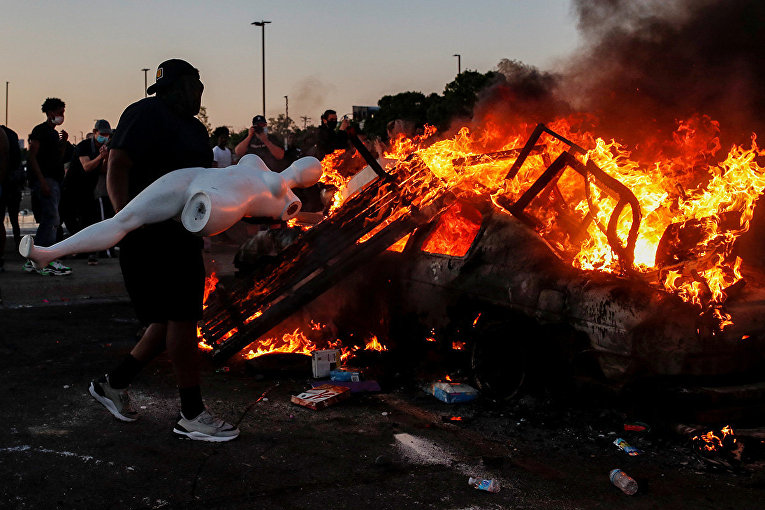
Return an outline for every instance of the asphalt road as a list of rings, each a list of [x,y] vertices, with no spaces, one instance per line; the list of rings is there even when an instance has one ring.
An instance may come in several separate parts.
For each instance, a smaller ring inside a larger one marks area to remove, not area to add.
[[[173,438],[170,432],[179,408],[169,361],[162,356],[146,368],[131,387],[142,416],[138,422],[127,424],[114,420],[87,392],[88,381],[110,369],[133,345],[138,327],[121,285],[117,260],[88,267],[83,260],[73,260],[74,275],[57,278],[26,274],[7,255],[6,272],[0,275],[3,304],[0,314],[0,508],[52,508],[391,509],[412,508],[467,509],[525,508],[530,509],[758,509],[765,495],[765,471],[761,443],[748,441],[745,462],[723,465],[703,461],[686,440],[655,424],[649,434],[623,432],[624,420],[644,418],[630,415],[616,402],[595,394],[553,398],[542,391],[505,404],[485,398],[466,404],[445,405],[417,389],[417,381],[392,379],[382,393],[360,395],[318,412],[291,404],[289,397],[309,387],[310,374],[279,373],[257,378],[242,359],[232,359],[225,369],[205,365],[203,391],[207,406],[223,418],[238,423],[243,434],[232,443],[208,444]],[[641,490],[634,496],[626,496],[608,482],[608,472],[619,466],[637,479]],[[479,491],[467,485],[468,475],[496,479],[502,488],[497,494]],[[232,246],[214,244],[209,259],[218,259],[218,269],[226,274]],[[611,444],[620,435],[645,452],[631,458]],[[454,415],[464,419],[460,422],[443,422]]]

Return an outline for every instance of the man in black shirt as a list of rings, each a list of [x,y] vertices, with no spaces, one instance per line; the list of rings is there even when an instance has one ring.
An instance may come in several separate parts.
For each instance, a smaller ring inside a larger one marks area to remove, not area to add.
[[[339,149],[344,149],[348,148],[348,139],[345,131],[349,124],[348,118],[344,118],[338,130],[335,129],[338,127],[338,118],[335,110],[328,109],[322,114],[321,119],[322,124],[318,129],[316,145],[313,150],[313,154],[317,159],[322,160],[326,155],[330,154]]]
[[[246,154],[254,154],[260,157],[269,169],[276,172],[280,172],[286,167],[283,162],[285,151],[279,144],[279,140],[272,135],[268,135],[267,123],[265,117],[261,115],[256,115],[252,120],[252,125],[249,129],[248,134],[235,148],[235,154],[239,159]]]
[[[0,218],[4,217],[6,210],[13,230],[13,235],[17,248],[21,239],[18,218],[21,195],[21,188],[24,178],[23,169],[21,165],[21,153],[17,133],[3,125],[0,128]],[[3,255],[5,250],[6,234],[4,223],[0,223],[0,272],[4,272],[4,262]]]
[[[112,134],[111,127],[106,120],[101,119],[96,122],[90,138],[83,140],[75,146],[74,154],[63,182],[61,204],[60,208],[62,219],[70,234],[74,234],[97,221],[103,220],[107,215],[102,215],[97,213],[96,187],[100,180],[105,180],[108,158],[108,150],[107,143]],[[96,255],[92,253],[88,264],[97,263]],[[111,206],[109,205],[106,213],[110,216]]]
[[[206,410],[201,397],[196,324],[201,317],[205,274],[202,252],[202,239],[187,231],[179,221],[169,220],[145,226],[126,234],[120,245],[120,262],[126,286],[139,319],[147,328],[139,342],[114,370],[90,383],[89,393],[121,421],[135,421],[137,414],[130,404],[127,389],[131,381],[147,363],[166,349],[172,363],[181,399],[181,415],[173,430],[177,436],[206,441],[228,441],[239,436],[237,428],[213,416]],[[152,182],[174,170],[191,167],[212,167],[212,154],[205,126],[194,116],[199,113],[203,89],[198,70],[183,60],[173,59],[162,63],[157,69],[156,82],[146,91],[157,96],[143,99],[129,106],[122,114],[111,142],[107,179],[109,196],[117,212]]]
[[[59,135],[55,127],[64,123],[65,103],[57,98],[47,98],[41,107],[48,120],[35,127],[29,137],[30,143],[27,163],[30,174],[30,182],[32,191],[39,203],[39,224],[35,238],[35,244],[41,246],[50,246],[56,242],[56,231],[60,224],[59,205],[61,194],[61,186],[64,176],[64,160],[67,149],[72,146],[68,143],[68,134],[63,129]],[[44,275],[60,275],[71,274],[71,268],[65,266],[59,261],[54,261],[44,268],[34,269],[28,260],[23,269],[28,272],[36,271]]]

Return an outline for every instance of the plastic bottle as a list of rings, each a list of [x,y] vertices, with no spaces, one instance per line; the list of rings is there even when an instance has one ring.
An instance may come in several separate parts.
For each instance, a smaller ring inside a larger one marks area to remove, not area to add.
[[[626,495],[633,495],[637,492],[638,488],[637,482],[623,471],[620,469],[613,469],[610,473],[609,477],[612,484],[621,489]]]
[[[483,490],[494,493],[499,492],[500,488],[498,483],[492,479],[488,479],[484,480],[472,477],[469,477],[468,483],[476,489]]]

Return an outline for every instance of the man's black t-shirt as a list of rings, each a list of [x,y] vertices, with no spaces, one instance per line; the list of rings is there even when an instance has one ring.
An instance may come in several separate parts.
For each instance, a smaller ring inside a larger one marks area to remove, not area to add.
[[[64,175],[64,162],[62,157],[61,146],[62,142],[58,133],[54,127],[47,122],[45,122],[36,126],[32,131],[29,138],[39,142],[39,149],[37,155],[37,161],[44,178],[51,178],[59,182],[63,181]]]
[[[3,188],[11,183],[15,184],[19,182],[19,176],[23,177],[23,170],[21,170],[21,154],[18,136],[14,131],[3,125],[0,126],[5,132],[9,143],[9,162],[5,179],[2,184],[3,184]]]
[[[248,145],[247,154],[254,154],[260,157],[271,171],[280,172],[286,168],[283,164],[283,160],[276,159],[271,153],[265,143],[258,138],[255,134]],[[267,135],[270,142],[278,147],[281,143],[274,135]]]
[[[183,168],[202,167],[208,168],[212,166],[213,156],[207,131],[203,124],[196,117],[182,117],[173,112],[162,99],[155,97],[148,97],[128,106],[121,116],[110,144],[110,149],[121,149],[127,151],[133,162],[133,168],[129,176],[129,199],[133,198],[141,191],[161,176],[171,171]]]
[[[82,141],[76,145],[72,159],[64,180],[64,186],[68,191],[73,192],[83,197],[92,198],[94,188],[98,180],[99,172],[96,170],[89,172],[85,172],[79,157],[86,156],[90,160],[94,159],[98,156],[100,151],[96,144],[95,140],[91,138]]]

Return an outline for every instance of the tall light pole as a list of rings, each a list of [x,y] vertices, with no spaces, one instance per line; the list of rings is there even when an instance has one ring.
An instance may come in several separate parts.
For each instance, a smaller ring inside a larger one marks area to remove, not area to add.
[[[8,126],[8,97],[9,83],[10,82],[6,81],[6,85],[5,104],[5,125]]]
[[[288,107],[288,96],[286,95],[284,96],[285,100],[285,112],[286,120],[290,119],[289,118]]]
[[[259,22],[255,21],[250,24],[261,27],[262,31],[262,84],[263,102],[262,106],[264,118],[266,115],[266,103],[265,80],[265,25],[271,23],[271,21],[260,20]]]
[[[455,54],[452,56],[457,57],[458,75],[461,74],[461,55],[459,54]]]
[[[144,79],[145,85],[144,89],[145,93],[145,97],[149,96],[148,95],[147,90],[148,85],[147,78],[147,74],[150,69],[148,68],[143,68],[141,69],[144,73]]]

